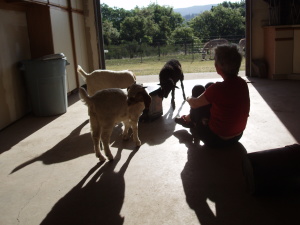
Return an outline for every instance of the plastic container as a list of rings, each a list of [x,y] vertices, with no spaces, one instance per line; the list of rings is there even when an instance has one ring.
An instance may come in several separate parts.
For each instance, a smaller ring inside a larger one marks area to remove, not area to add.
[[[26,84],[33,114],[37,116],[50,116],[62,114],[66,112],[68,104],[67,99],[66,76],[66,65],[69,65],[66,58],[63,53],[58,54],[48,55],[37,59],[31,60],[26,60],[21,62],[21,68],[24,72]]]
[[[161,87],[159,86],[147,86],[146,91],[147,89],[147,91],[151,97],[151,103],[149,109],[150,110],[146,112],[145,109],[140,119],[142,121],[152,121],[158,118],[163,115],[162,98],[162,94]]]

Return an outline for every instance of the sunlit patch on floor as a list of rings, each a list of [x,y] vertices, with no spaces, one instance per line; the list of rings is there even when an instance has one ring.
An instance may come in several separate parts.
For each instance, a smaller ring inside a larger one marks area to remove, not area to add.
[[[216,215],[216,209],[215,202],[213,202],[207,198],[206,201],[211,211],[214,215],[215,217]]]

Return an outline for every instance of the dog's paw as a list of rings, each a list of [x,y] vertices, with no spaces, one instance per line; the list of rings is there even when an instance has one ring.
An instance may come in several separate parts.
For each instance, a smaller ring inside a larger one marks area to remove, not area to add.
[[[176,106],[175,107],[175,102],[171,102],[172,109],[175,110]]]
[[[103,155],[100,155],[96,157],[99,158],[99,161],[102,162],[106,161],[106,159]]]
[[[136,146],[141,146],[141,141],[139,140],[136,141]]]
[[[112,161],[114,158],[112,154],[110,154],[112,153],[108,154],[105,156],[109,159],[108,160]]]

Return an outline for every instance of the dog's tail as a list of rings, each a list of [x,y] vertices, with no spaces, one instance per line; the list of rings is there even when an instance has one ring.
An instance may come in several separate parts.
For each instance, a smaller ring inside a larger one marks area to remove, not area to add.
[[[86,78],[89,74],[84,71],[80,65],[79,66],[78,64],[77,71],[82,77],[85,82],[86,80]]]
[[[85,89],[81,87],[79,89],[79,95],[82,101],[87,105],[89,105],[91,102],[90,98]]]

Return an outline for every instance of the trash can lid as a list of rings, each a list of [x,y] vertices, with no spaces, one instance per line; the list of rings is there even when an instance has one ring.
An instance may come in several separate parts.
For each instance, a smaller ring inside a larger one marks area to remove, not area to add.
[[[63,53],[60,53],[56,54],[46,55],[39,58],[41,60],[48,60],[57,59],[61,59],[65,58],[65,55]]]

